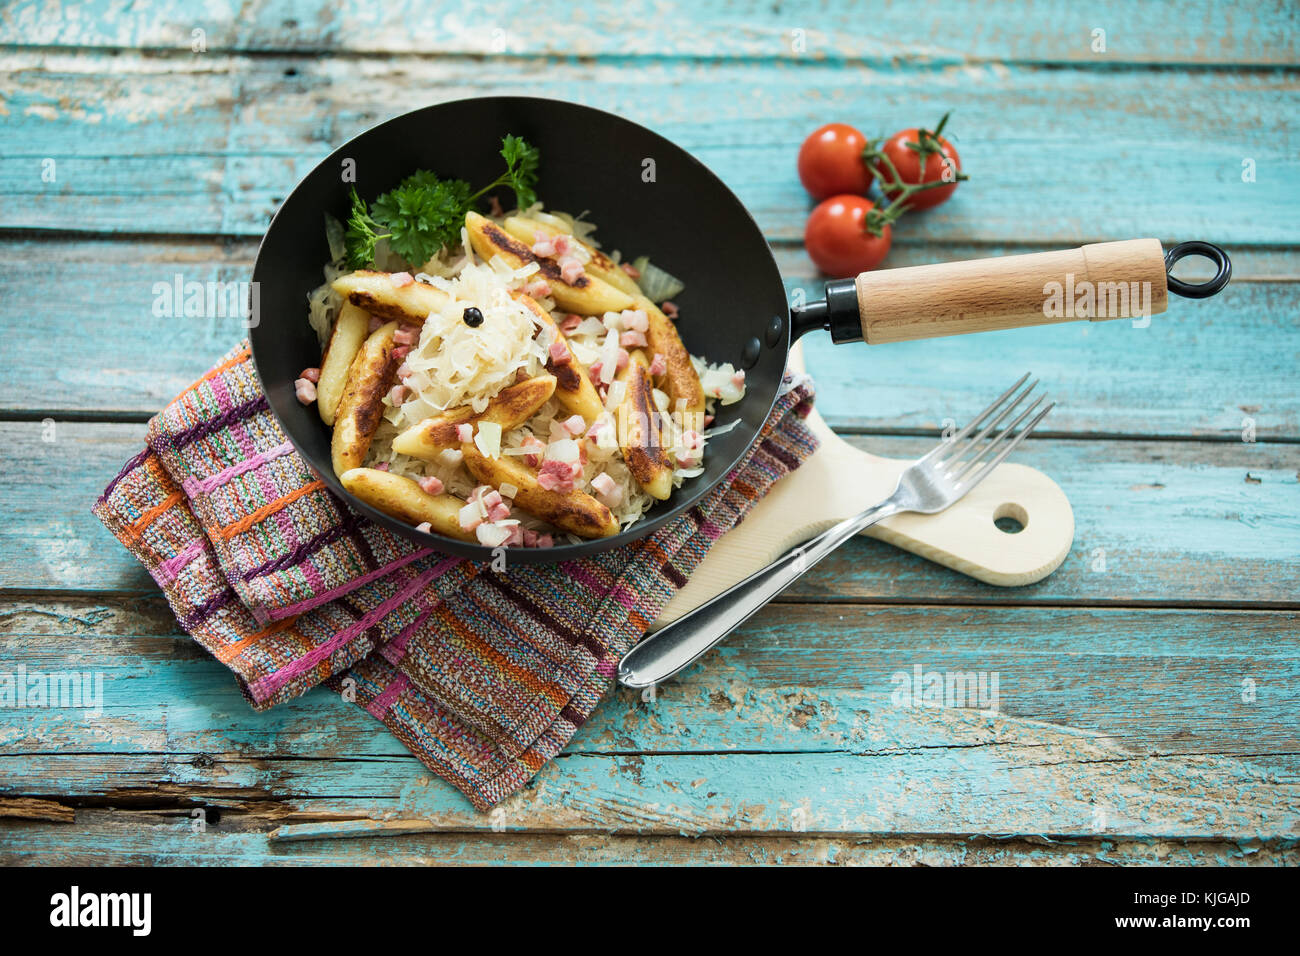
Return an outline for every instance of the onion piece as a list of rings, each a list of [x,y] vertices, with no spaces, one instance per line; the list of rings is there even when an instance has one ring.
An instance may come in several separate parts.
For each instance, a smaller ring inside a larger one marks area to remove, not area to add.
[[[632,266],[640,272],[640,277],[637,282],[645,296],[655,303],[674,298],[684,290],[685,285],[682,281],[650,262],[648,255],[635,259]]]

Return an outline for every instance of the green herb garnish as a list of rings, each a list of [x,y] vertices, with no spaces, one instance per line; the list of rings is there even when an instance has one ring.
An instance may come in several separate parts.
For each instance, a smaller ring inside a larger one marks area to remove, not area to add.
[[[466,215],[481,196],[504,185],[515,192],[517,208],[524,210],[535,203],[539,151],[519,137],[508,135],[503,139],[501,154],[507,165],[506,173],[475,193],[465,180],[443,179],[426,170],[419,170],[407,177],[394,189],[381,195],[368,206],[352,188],[351,208],[345,231],[346,256],[348,267],[364,268],[374,260],[376,242],[385,238],[394,252],[413,265],[423,264],[440,250],[457,240]]]

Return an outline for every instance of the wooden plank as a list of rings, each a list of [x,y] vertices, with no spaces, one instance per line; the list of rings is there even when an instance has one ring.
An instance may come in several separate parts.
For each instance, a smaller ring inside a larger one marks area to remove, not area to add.
[[[1300,666],[1286,635],[1295,631],[1295,613],[853,607],[830,618],[824,608],[770,607],[715,654],[649,700],[632,691],[619,691],[529,787],[486,818],[425,772],[377,722],[323,690],[259,715],[249,710],[224,669],[181,638],[115,632],[158,618],[67,601],[47,607],[11,603],[3,617],[11,668],[23,663],[28,673],[91,672],[103,675],[102,714],[52,707],[11,710],[0,760],[0,793],[9,798],[40,797],[75,806],[122,806],[184,813],[197,806],[232,808],[278,822],[326,815],[429,819],[438,830],[585,831],[644,833],[1055,833],[1078,836],[1281,838],[1300,834],[1294,695]],[[974,671],[999,674],[998,710],[916,705],[898,698],[899,679],[915,667],[944,673]],[[1243,701],[1242,678],[1257,675],[1255,699]],[[1085,645],[1098,632],[1109,637],[1094,654]],[[1053,725],[1061,720],[1097,725],[1094,730]]]
[[[18,823],[0,830],[0,863],[7,865],[229,865],[233,866],[320,865],[356,866],[358,862],[389,866],[472,865],[829,865],[912,866],[990,865],[1137,865],[1292,866],[1300,861],[1300,849],[1286,841],[1212,841],[979,837],[955,840],[918,837],[812,837],[718,836],[702,839],[685,836],[615,836],[584,834],[480,833],[468,839],[461,833],[433,833],[378,840],[328,840],[286,844],[270,843],[265,836],[266,821],[231,813],[198,833],[191,829],[194,819],[177,813],[91,809],[78,811],[75,825]]]
[[[0,18],[0,44],[191,50],[194,28],[203,28],[208,48],[229,51],[446,55],[450,54],[567,55],[621,60],[683,58],[786,60],[801,56],[826,61],[965,63],[982,60],[1083,64],[1294,65],[1297,60],[1295,10],[1285,3],[1230,6],[1208,0],[1164,0],[1136,6],[1104,1],[1083,9],[1064,0],[1028,0],[1002,5],[994,16],[979,0],[952,0],[934,8],[887,4],[871,9],[869,29],[864,29],[863,12],[854,4],[791,0],[769,6],[703,0],[676,14],[649,0],[574,5],[542,0],[530,4],[527,30],[519,26],[516,6],[502,0],[488,0],[450,12],[410,0],[373,6],[352,0],[307,11],[293,0],[205,3],[201,14],[180,0],[152,3],[146,8],[105,2],[66,4],[63,16],[51,16],[39,0],[11,3]],[[1093,29],[1106,29],[1105,52],[1094,51]]]
[[[951,128],[972,178],[950,203],[901,226],[913,240],[1064,243],[1154,235],[1162,239],[1208,238],[1230,246],[1295,243],[1298,231],[1293,182],[1300,159],[1286,148],[1285,127],[1299,100],[1294,73],[1203,70],[1162,74],[1157,85],[1145,71],[991,65],[850,67],[810,60],[787,64],[648,60],[631,72],[604,60],[392,58],[365,63],[331,57],[240,57],[217,52],[171,56],[47,53],[20,50],[0,54],[5,138],[18,145],[0,160],[0,227],[135,232],[139,231],[260,235],[276,203],[313,164],[349,136],[411,105],[466,96],[524,92],[586,102],[639,120],[681,143],[729,182],[772,240],[796,241],[810,207],[793,171],[796,147],[813,126],[830,118],[851,119],[876,134],[955,112]],[[1255,162],[1256,182],[1242,182],[1242,160]],[[57,180],[42,181],[45,159],[56,160]]]
[[[944,417],[961,417],[981,407],[1024,369],[1036,371],[1061,402],[1049,424],[1054,433],[1240,438],[1243,420],[1252,418],[1258,439],[1300,438],[1300,398],[1290,385],[1300,348],[1300,282],[1236,281],[1221,296],[1199,302],[1175,299],[1171,311],[1139,330],[1127,322],[1088,323],[874,347],[859,345],[833,347],[823,333],[807,337],[804,353],[819,384],[819,408],[834,428],[879,431],[936,430]],[[151,415],[204,371],[244,333],[239,319],[219,317],[160,319],[151,315],[154,283],[240,281],[248,277],[256,245],[249,241],[14,238],[0,241],[0,329],[9,329],[19,357],[0,374],[0,414],[142,418]],[[31,282],[52,268],[72,268],[96,294],[93,306],[64,310],[44,296],[32,296]],[[1239,268],[1248,279],[1300,273],[1300,255],[1295,250],[1273,249],[1242,257]],[[968,246],[952,249],[907,246],[896,251],[890,265],[1023,251],[1018,248]],[[785,247],[779,258],[791,294],[813,299],[822,291],[801,250]],[[42,335],[29,335],[35,309]]]
[[[790,594],[802,600],[880,600],[929,603],[938,599],[977,603],[1266,604],[1294,607],[1300,583],[1300,561],[1294,547],[1300,503],[1300,449],[1290,444],[1033,440],[1017,452],[1017,459],[1052,475],[1072,501],[1076,524],[1075,547],[1061,569],[1041,583],[1013,591],[986,586],[872,540],[856,540],[809,573]],[[0,506],[10,518],[0,526],[0,547],[9,558],[0,569],[0,589],[154,593],[152,581],[89,512],[90,505],[120,466],[142,447],[144,424],[55,423],[52,444],[42,440],[48,426],[33,421],[0,423],[0,439],[10,451],[9,480],[0,486]],[[933,439],[853,436],[853,443],[889,457],[916,457],[933,445]]]
[[[1103,735],[1130,755],[1189,755],[1286,756],[1300,745],[1294,714],[1300,702],[1300,653],[1290,640],[1300,619],[1298,612],[1196,611],[1060,608],[979,608],[784,604],[765,610],[714,654],[649,695],[624,688],[588,722],[570,750],[582,753],[699,753],[745,751],[881,754],[950,746],[953,733],[994,739],[982,714],[907,707],[892,697],[919,664],[923,672],[998,674],[996,711],[1010,718],[1055,724]],[[9,600],[0,605],[0,633],[5,634],[9,670],[21,663],[32,673],[68,671],[103,675],[103,716],[93,718],[75,710],[10,710],[6,743],[22,752],[165,753],[176,755],[237,751],[244,756],[391,756],[406,753],[372,718],[323,690],[265,714],[252,713],[228,672],[182,635],[160,601],[136,602],[78,597],[51,601]],[[1244,679],[1254,681],[1254,694],[1243,694]],[[1188,688],[1217,688],[1215,693],[1190,693]]]

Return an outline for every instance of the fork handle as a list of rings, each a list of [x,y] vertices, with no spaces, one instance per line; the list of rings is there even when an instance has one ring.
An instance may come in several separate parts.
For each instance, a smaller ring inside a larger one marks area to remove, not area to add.
[[[628,687],[645,687],[670,677],[695,661],[827,555],[864,529],[894,514],[907,510],[895,496],[832,526],[802,545],[792,549],[764,568],[687,614],[648,636],[621,659],[618,670],[618,681]]]
[[[855,281],[862,340],[874,344],[1085,319],[1135,318],[1164,312],[1167,306],[1166,260],[1160,241],[1148,238],[1083,245],[1074,249],[874,271],[859,275]],[[854,339],[857,330],[848,327]]]

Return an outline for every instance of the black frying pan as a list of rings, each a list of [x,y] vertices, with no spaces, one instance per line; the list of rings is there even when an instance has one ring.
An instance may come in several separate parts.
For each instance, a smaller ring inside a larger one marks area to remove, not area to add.
[[[355,162],[357,192],[369,200],[420,168],[478,183],[498,174],[500,141],[505,134],[518,134],[541,149],[539,192],[548,209],[588,213],[605,248],[645,256],[685,282],[679,331],[690,352],[746,368],[747,391],[743,401],[717,410],[715,429],[742,422],[709,441],[703,471],[628,530],[612,537],[543,549],[511,548],[511,561],[536,562],[569,559],[624,545],[656,530],[699,502],[742,459],[774,405],[792,341],[812,329],[828,329],[836,342],[864,340],[872,343],[1056,321],[1043,316],[1044,282],[1089,276],[1095,281],[1150,281],[1152,312],[1164,311],[1167,268],[1186,254],[1214,258],[1219,274],[1203,285],[1189,286],[1170,277],[1167,288],[1190,297],[1210,296],[1227,284],[1231,265],[1222,250],[1205,243],[1184,243],[1164,257],[1155,239],[1102,244],[1064,252],[882,271],[827,283],[827,299],[791,313],[776,263],[759,227],[724,183],[696,159],[666,139],[621,117],[567,102],[525,97],[489,97],[443,103],[398,116],[358,135],[317,165],[286,199],[269,226],[253,268],[261,305],[250,330],[253,357],[274,414],[307,463],[355,510],[419,544],[472,559],[490,560],[490,548],[417,531],[346,493],[331,468],[330,433],[313,407],[298,403],[293,383],[303,368],[319,364],[319,343],[307,320],[306,294],[322,282],[322,265],[329,259],[322,214],[347,219],[349,184],[342,178],[346,159]],[[653,181],[646,182],[647,159],[653,161]]]

